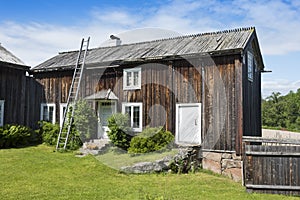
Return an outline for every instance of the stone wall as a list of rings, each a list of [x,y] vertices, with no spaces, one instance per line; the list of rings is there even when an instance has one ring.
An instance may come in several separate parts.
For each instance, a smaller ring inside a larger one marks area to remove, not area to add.
[[[241,181],[242,179],[242,167],[241,156],[238,156],[234,153],[229,153],[209,152],[203,152],[202,157],[203,157],[202,161],[202,165],[203,169],[211,170],[212,171],[216,173],[224,175],[229,177],[235,181]]]

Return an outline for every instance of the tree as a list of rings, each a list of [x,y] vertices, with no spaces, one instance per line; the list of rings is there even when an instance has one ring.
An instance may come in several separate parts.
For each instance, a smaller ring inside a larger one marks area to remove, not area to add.
[[[300,87],[295,94],[292,90],[287,95],[283,96],[282,97],[280,93],[274,93],[273,91],[272,95],[262,100],[262,122],[263,126],[274,127],[282,128],[295,131],[300,131]]]
[[[75,129],[79,132],[80,136],[80,137],[83,142],[92,138],[96,138],[97,136],[97,132],[98,120],[96,115],[94,111],[91,106],[90,106],[86,100],[80,100],[76,102],[76,105],[74,113],[74,123]]]

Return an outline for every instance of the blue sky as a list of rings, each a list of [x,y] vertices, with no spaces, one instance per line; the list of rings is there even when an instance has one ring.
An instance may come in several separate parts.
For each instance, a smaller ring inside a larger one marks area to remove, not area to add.
[[[266,68],[274,72],[263,75],[262,90],[264,97],[278,91],[285,94],[291,90],[295,90],[300,87],[300,0],[275,0],[271,1],[237,0],[212,0],[208,1],[190,0],[159,0],[139,1],[129,0],[125,1],[99,0],[74,0],[70,1],[54,0],[49,1],[43,0],[1,0],[0,25],[0,42],[28,65],[34,66],[59,53],[57,52],[77,49],[82,37],[91,36],[91,46],[96,47],[104,43],[112,33],[121,35],[131,30],[145,27],[158,28],[169,31],[160,31],[161,37],[169,37],[174,33],[185,34],[191,34],[243,27],[255,26],[258,36]],[[141,34],[145,40],[153,37],[153,33],[145,31]]]

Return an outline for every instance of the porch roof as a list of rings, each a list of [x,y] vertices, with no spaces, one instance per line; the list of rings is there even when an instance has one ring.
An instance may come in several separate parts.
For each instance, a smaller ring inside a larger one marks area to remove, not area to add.
[[[118,97],[113,93],[114,92],[110,89],[106,90],[102,90],[93,94],[84,98],[87,100],[118,100]]]

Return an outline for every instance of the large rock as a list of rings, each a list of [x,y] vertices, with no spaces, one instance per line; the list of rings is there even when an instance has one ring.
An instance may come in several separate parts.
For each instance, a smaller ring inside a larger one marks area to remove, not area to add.
[[[169,169],[169,163],[171,158],[167,157],[160,160],[158,160],[154,162],[143,162],[137,163],[131,166],[120,167],[122,168],[120,170],[126,173],[132,173],[141,174],[146,173],[161,172]]]
[[[221,153],[209,152],[203,152],[203,159],[208,159],[213,161],[218,162],[220,163],[221,161],[222,155]]]
[[[213,160],[205,158],[203,158],[202,165],[203,169],[205,169],[210,170],[216,173],[221,174],[221,163],[219,162],[217,162]]]
[[[241,168],[241,161],[237,160],[227,159],[223,159],[222,162],[222,168],[224,169],[237,168]]]
[[[242,172],[240,168],[233,168],[229,169],[225,169],[222,173],[224,175],[229,177],[235,181],[237,182],[242,180]]]

